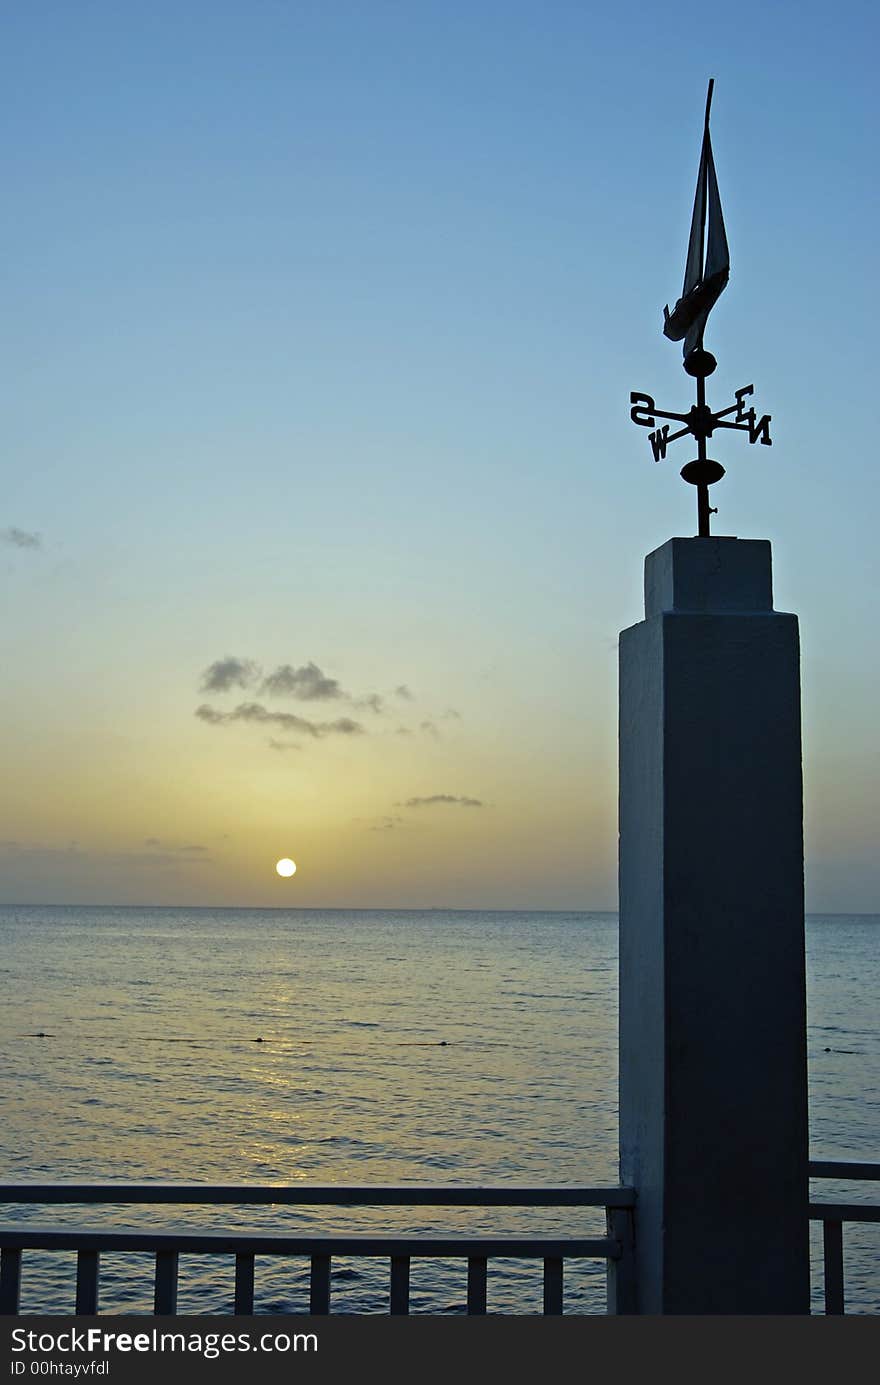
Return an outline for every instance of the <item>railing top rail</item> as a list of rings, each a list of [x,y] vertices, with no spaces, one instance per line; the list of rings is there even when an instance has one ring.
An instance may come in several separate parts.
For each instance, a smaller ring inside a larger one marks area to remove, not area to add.
[[[811,1202],[809,1206],[809,1215],[811,1220],[842,1222],[880,1222],[880,1206],[873,1204]]]
[[[298,1256],[328,1255],[341,1256],[464,1258],[468,1257],[555,1258],[619,1258],[620,1244],[610,1237],[565,1237],[547,1238],[525,1237],[390,1236],[357,1235],[295,1237],[253,1233],[125,1230],[101,1231],[74,1228],[62,1230],[26,1227],[0,1229],[0,1247],[15,1250],[78,1250],[146,1252],[170,1251],[198,1254],[245,1254]]]
[[[275,1204],[355,1206],[516,1206],[549,1207],[562,1206],[631,1207],[636,1203],[634,1189],[623,1186],[606,1187],[498,1185],[346,1185],[276,1184],[121,1183],[103,1181],[86,1183],[62,1182],[17,1182],[0,1184],[0,1203],[56,1204],[83,1203],[243,1205]]]
[[[811,1160],[809,1164],[810,1178],[847,1179],[871,1181],[876,1180],[880,1181],[880,1163],[870,1162]]]

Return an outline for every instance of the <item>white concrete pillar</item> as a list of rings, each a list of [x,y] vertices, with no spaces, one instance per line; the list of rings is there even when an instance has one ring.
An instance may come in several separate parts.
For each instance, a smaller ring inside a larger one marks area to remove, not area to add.
[[[621,634],[620,653],[620,1178],[637,1189],[636,1244],[639,1312],[653,1314],[785,1314],[809,1312],[807,1104],[799,651],[797,617],[772,610],[770,543],[728,538],[676,538],[647,557],[645,567],[645,620]]]

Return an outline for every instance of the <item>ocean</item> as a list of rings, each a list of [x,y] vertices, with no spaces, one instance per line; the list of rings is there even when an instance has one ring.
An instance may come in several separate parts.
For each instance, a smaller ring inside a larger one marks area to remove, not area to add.
[[[4,1179],[334,1183],[481,1182],[613,1184],[617,1182],[617,918],[603,913],[30,907],[0,909],[4,1005],[0,1019],[3,1108],[0,1149]],[[812,1158],[876,1160],[880,1154],[880,916],[809,916],[807,923],[808,1033]],[[567,1234],[603,1234],[604,1217],[593,1209],[29,1208],[3,1207],[2,1222],[259,1230]],[[880,1225],[845,1227],[848,1312],[880,1313]],[[22,1311],[73,1312],[73,1256],[24,1254]],[[222,1313],[231,1309],[232,1265],[189,1256],[181,1260],[179,1313]],[[103,1257],[101,1311],[151,1312],[150,1257]],[[308,1265],[262,1259],[257,1264],[255,1311],[298,1314],[308,1309]],[[333,1311],[387,1312],[387,1266],[334,1261]],[[465,1267],[413,1261],[412,1312],[463,1312]],[[490,1264],[489,1312],[541,1312],[540,1267],[507,1261]],[[604,1266],[574,1261],[566,1270],[566,1313],[604,1311]],[[822,1184],[815,1191],[853,1201],[876,1201],[877,1186]],[[814,1227],[816,1305],[821,1295],[821,1255]]]

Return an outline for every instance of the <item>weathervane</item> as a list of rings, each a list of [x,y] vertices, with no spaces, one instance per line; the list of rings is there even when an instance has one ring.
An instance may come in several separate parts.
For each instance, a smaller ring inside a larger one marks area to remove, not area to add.
[[[652,396],[633,392],[630,396],[632,422],[653,430],[648,434],[655,462],[664,459],[668,444],[688,434],[697,440],[698,457],[683,466],[680,475],[697,488],[698,535],[710,537],[710,522],[709,487],[725,475],[724,467],[706,455],[706,441],[718,427],[749,432],[749,442],[770,445],[770,414],[757,418],[755,408],[746,406],[746,400],[755,392],[752,384],[735,391],[735,404],[715,413],[706,406],[705,380],[718,366],[715,357],[703,348],[703,334],[709,313],[728,282],[730,261],[709,134],[709,119],[714,79],[709,80],[703,139],[682,294],[672,312],[664,308],[664,335],[675,342],[683,339],[683,369],[696,380],[697,403],[685,414],[657,409]],[[657,418],[677,421],[684,426],[670,434],[668,423],[658,427]]]

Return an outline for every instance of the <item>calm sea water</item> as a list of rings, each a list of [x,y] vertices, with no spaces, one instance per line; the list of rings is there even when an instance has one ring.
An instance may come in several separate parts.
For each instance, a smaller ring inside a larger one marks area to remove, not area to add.
[[[24,907],[0,910],[3,994],[0,1041],[5,1101],[0,1140],[4,1178],[344,1183],[489,1182],[614,1184],[617,1180],[617,919],[609,914],[231,910]],[[810,917],[807,938],[811,1152],[815,1158],[880,1158],[880,917]],[[602,1234],[603,1214],[586,1210],[472,1209],[3,1208],[2,1218],[36,1223],[326,1231]],[[880,1227],[846,1229],[848,1306],[854,1311],[880,1312]],[[72,1312],[74,1267],[71,1256],[25,1256],[23,1307],[28,1312]],[[107,1257],[102,1263],[102,1311],[150,1312],[152,1267],[148,1257]],[[227,1312],[231,1307],[232,1266],[190,1256],[182,1261],[179,1312]],[[333,1311],[387,1311],[387,1268],[334,1261]],[[257,1312],[307,1312],[307,1266],[262,1259],[257,1268]],[[463,1311],[465,1267],[416,1260],[412,1274],[412,1311]],[[490,1312],[540,1312],[540,1270],[514,1261],[490,1268]],[[604,1309],[604,1267],[576,1261],[566,1272],[566,1312],[585,1313]],[[870,1202],[877,1189],[850,1184],[816,1190]]]

